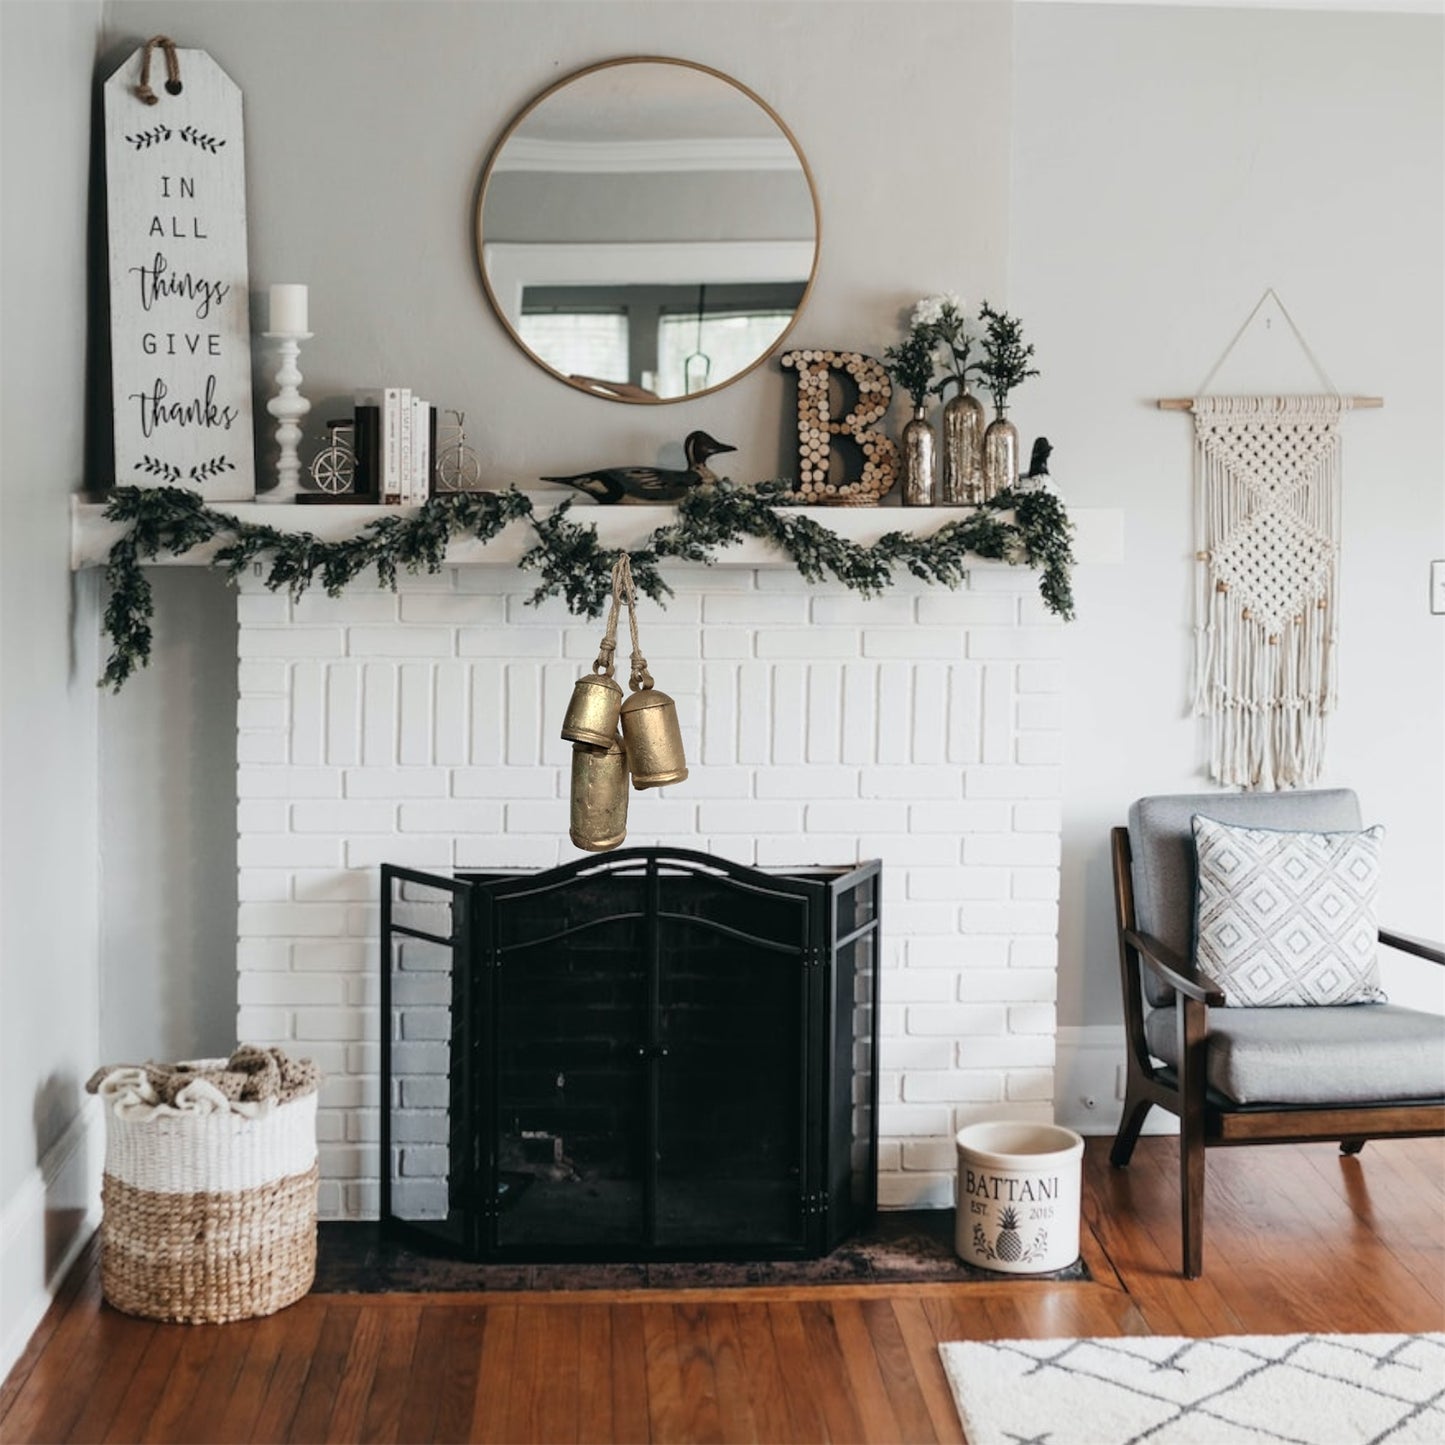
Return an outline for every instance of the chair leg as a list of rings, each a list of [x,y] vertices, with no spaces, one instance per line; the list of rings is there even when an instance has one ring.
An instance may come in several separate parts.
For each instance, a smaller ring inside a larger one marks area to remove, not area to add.
[[[1349,1138],[1341,1141],[1340,1148],[1341,1155],[1346,1157],[1358,1155],[1362,1150],[1367,1141],[1363,1138]]]
[[[1143,1125],[1152,1106],[1152,1101],[1136,1097],[1131,1090],[1127,1090],[1122,1119],[1110,1151],[1110,1162],[1114,1167],[1123,1168],[1129,1164]]]
[[[1187,1115],[1181,1119],[1180,1148],[1181,1223],[1182,1243],[1182,1271],[1185,1278],[1196,1279],[1202,1275],[1203,1222],[1206,1148],[1201,1129],[1191,1127],[1192,1122]]]

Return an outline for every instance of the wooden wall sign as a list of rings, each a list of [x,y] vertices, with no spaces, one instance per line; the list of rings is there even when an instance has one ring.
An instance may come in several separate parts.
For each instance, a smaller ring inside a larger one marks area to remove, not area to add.
[[[200,491],[209,501],[251,498],[255,488],[241,91],[204,51],[151,44],[135,51],[106,81],[104,97],[115,467],[117,483],[146,486],[175,485]],[[154,48],[147,76],[157,103],[148,104],[138,95],[144,59]]]
[[[859,353],[826,349],[809,349],[787,352],[780,359],[781,367],[798,371],[797,409],[799,452],[798,490],[804,502],[827,505],[874,505],[891,489],[897,479],[898,459],[896,444],[873,426],[886,414],[892,394],[891,382],[878,360]],[[860,474],[832,479],[833,447],[839,437],[854,443],[861,458]],[[855,399],[835,409],[832,400],[832,377],[836,373],[846,392],[851,384]]]

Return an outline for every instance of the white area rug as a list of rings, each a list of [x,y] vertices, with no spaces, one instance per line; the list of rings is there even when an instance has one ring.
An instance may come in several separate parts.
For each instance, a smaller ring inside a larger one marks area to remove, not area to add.
[[[1198,1340],[1176,1337],[1139,1337],[945,1343],[939,1347],[969,1445],[1234,1445],[1290,1442],[1294,1445],[1441,1445],[1445,1440],[1445,1334],[1409,1335],[1336,1335],[1237,1336]]]

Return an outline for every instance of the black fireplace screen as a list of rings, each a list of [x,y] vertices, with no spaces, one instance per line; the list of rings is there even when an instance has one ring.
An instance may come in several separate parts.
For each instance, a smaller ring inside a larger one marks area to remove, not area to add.
[[[465,873],[453,878],[383,867],[383,1040],[382,1217],[397,1232],[481,1259],[545,1260],[803,1256],[825,1252],[872,1215],[876,1202],[876,1080],[879,863],[768,873],[682,850],[632,849],[538,873]]]

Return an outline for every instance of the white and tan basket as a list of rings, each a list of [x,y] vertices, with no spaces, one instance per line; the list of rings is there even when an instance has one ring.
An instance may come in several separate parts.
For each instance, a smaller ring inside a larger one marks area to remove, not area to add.
[[[106,1153],[103,1186],[102,1284],[105,1300],[125,1313],[169,1321],[217,1323],[271,1314],[307,1293],[315,1275],[318,1172],[316,1142],[317,1094],[314,1090],[252,1118],[222,1109],[209,1113],[158,1113],[147,1119],[127,1119],[106,1108]]]

